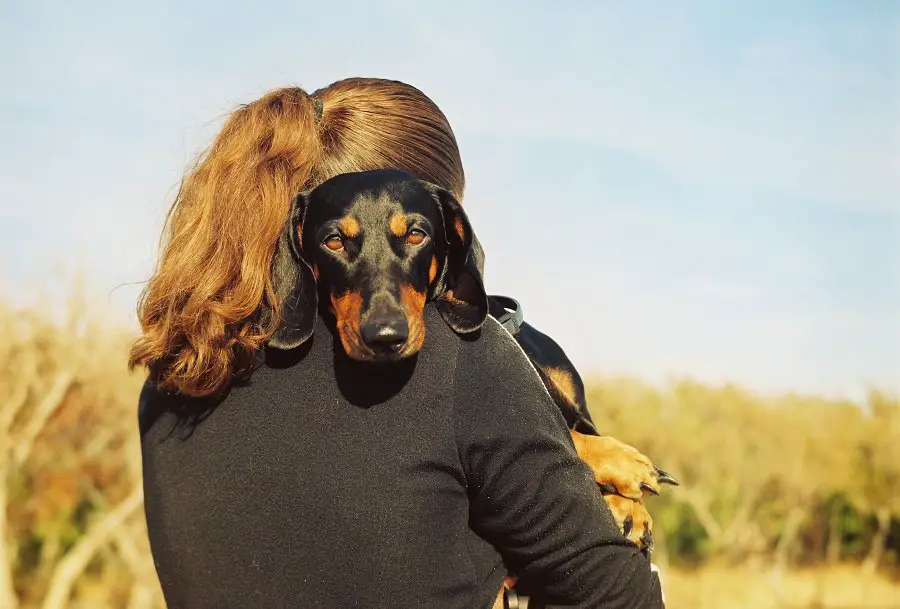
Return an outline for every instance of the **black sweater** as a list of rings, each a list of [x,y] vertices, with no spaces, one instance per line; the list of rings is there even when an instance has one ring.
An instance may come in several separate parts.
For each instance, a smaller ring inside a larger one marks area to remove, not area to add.
[[[645,558],[622,537],[588,470],[576,454],[563,419],[517,342],[490,317],[476,341],[456,336],[428,304],[426,344],[417,357],[399,365],[380,367],[350,361],[321,320],[310,343],[287,361],[272,358],[213,408],[203,401],[165,395],[145,384],[140,406],[146,514],[153,556],[169,609],[277,607],[460,608],[490,607],[508,567],[544,594],[550,606],[630,608],[661,607],[659,586]]]

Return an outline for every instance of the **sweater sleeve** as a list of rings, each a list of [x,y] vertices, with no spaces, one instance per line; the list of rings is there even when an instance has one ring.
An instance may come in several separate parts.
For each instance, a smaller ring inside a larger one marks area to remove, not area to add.
[[[454,387],[454,425],[460,458],[466,477],[471,507],[471,528],[497,548],[507,564],[527,587],[525,592],[547,607],[608,608],[662,608],[660,584],[643,555],[621,535],[588,467],[578,458],[564,421],[530,362],[512,337],[489,317],[478,341],[464,342],[460,350]]]

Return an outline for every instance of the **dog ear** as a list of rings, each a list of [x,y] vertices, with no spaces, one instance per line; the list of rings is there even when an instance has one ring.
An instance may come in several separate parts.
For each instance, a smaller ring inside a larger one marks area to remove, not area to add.
[[[462,207],[453,195],[445,189],[434,184],[426,183],[428,190],[436,197],[443,220],[447,249],[444,266],[440,279],[433,292],[438,311],[453,330],[459,333],[469,333],[480,329],[487,315],[488,305],[482,277],[483,259],[483,251],[475,236],[468,219]]]
[[[310,266],[303,258],[299,232],[302,228],[303,221],[308,202],[308,191],[297,195],[292,204],[291,212],[286,222],[275,251],[272,268],[272,278],[276,294],[281,304],[282,313],[278,328],[268,342],[269,347],[286,350],[296,348],[308,339],[312,334],[317,315],[318,299],[316,281]]]

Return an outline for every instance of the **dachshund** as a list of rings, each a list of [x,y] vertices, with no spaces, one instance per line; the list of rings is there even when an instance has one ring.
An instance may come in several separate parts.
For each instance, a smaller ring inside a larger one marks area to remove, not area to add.
[[[459,202],[447,190],[394,169],[341,174],[296,197],[272,267],[276,290],[282,305],[282,322],[268,344],[277,349],[294,349],[310,337],[318,310],[332,317],[342,348],[351,359],[367,362],[395,362],[418,353],[425,340],[424,306],[431,301],[452,330],[463,335],[477,331],[488,313],[499,320],[517,340],[565,418],[579,457],[588,464],[623,534],[649,556],[652,545],[652,520],[642,500],[646,494],[659,495],[661,484],[678,485],[677,481],[636,449],[609,436],[600,436],[587,409],[583,381],[559,344],[523,320],[519,304],[513,299],[485,294],[482,281],[484,253]],[[301,289],[315,284],[316,290]]]

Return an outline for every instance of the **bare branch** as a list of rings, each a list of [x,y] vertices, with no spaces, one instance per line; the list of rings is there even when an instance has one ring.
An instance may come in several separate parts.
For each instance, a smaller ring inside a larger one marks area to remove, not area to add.
[[[7,516],[8,490],[6,484],[6,480],[8,473],[7,468],[0,461],[0,607],[14,609],[19,606],[14,587],[12,564],[14,553],[7,542],[8,535]]]
[[[152,590],[148,588],[140,581],[136,581],[132,586],[128,605],[126,609],[152,609],[154,605],[154,594]]]
[[[10,435],[12,426],[18,414],[27,403],[28,391],[28,386],[27,382],[21,382],[17,384],[15,391],[5,402],[0,410],[0,438],[4,435]]]
[[[885,507],[880,507],[876,514],[878,526],[875,536],[872,541],[870,550],[863,563],[862,568],[864,573],[871,574],[876,571],[880,563],[885,552],[887,539],[891,522],[891,512],[889,508]]]
[[[152,582],[155,577],[155,570],[151,559],[150,561],[147,551],[142,551],[137,545],[132,535],[133,531],[123,526],[115,530],[114,537],[114,542],[120,555],[128,566],[137,581],[144,585],[149,581]]]
[[[56,378],[50,388],[36,408],[33,414],[21,432],[20,437],[14,438],[11,461],[14,467],[19,467],[24,464],[30,454],[35,441],[49,419],[61,404],[73,382],[74,376],[70,371],[64,371],[57,374]]]
[[[18,415],[24,408],[28,402],[28,394],[29,384],[27,379],[39,378],[38,367],[35,353],[29,349],[25,349],[15,354],[16,361],[19,362],[15,376],[19,381],[16,385],[16,389],[12,396],[0,410],[0,435],[5,431],[11,434],[12,427]]]
[[[50,579],[47,593],[42,604],[42,609],[63,609],[67,604],[73,585],[99,549],[109,542],[115,532],[142,504],[143,495],[141,483],[138,483],[127,498],[110,511],[99,521],[94,524],[56,566]]]
[[[713,515],[709,507],[709,501],[694,489],[682,489],[683,498],[693,510],[698,520],[705,530],[715,546],[718,546],[724,533],[723,528]]]
[[[775,557],[774,568],[782,570],[788,566],[792,549],[796,539],[806,511],[801,507],[794,507],[789,512],[785,520],[781,535],[775,549]]]
[[[116,530],[114,542],[120,555],[127,564],[133,575],[135,580],[132,586],[128,609],[138,609],[153,608],[157,595],[161,593],[154,566],[148,550],[139,548],[134,536],[146,536],[146,530],[142,527],[130,526],[132,527],[120,527]]]
[[[746,532],[750,519],[752,507],[756,501],[756,497],[759,493],[751,493],[745,497],[731,521],[722,533],[724,543],[731,543],[736,545],[742,533]]]

